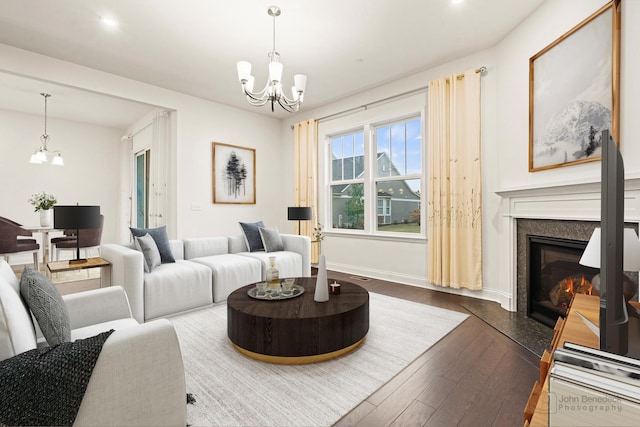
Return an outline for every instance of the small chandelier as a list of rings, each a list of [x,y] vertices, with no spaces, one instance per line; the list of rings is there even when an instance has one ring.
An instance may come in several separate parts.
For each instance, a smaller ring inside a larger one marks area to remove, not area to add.
[[[270,60],[269,65],[269,78],[264,88],[258,92],[253,92],[254,77],[251,73],[251,63],[244,61],[238,61],[237,66],[238,76],[245,94],[249,103],[255,106],[262,106],[271,101],[272,112],[276,102],[284,109],[289,112],[297,112],[303,101],[303,97],[306,85],[307,76],[303,74],[296,74],[294,77],[294,85],[292,88],[292,98],[290,99],[283,93],[281,81],[283,70],[283,64],[279,61],[280,55],[275,49],[275,18],[281,14],[280,8],[276,6],[270,6],[267,11],[269,15],[273,17],[273,49],[268,55]]]
[[[47,132],[47,99],[52,95],[45,93],[40,93],[44,98],[45,102],[44,127],[44,133],[40,136],[41,145],[30,158],[30,163],[35,164],[40,164],[48,162],[48,157],[53,157],[51,164],[60,166],[64,165],[64,161],[60,151],[48,152],[48,145],[50,138]]]

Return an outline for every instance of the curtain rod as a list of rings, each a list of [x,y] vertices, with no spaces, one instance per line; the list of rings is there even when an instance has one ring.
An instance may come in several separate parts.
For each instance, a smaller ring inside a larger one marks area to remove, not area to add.
[[[419,93],[428,89],[428,86],[424,86],[409,91],[398,94],[355,107],[321,117],[316,120],[319,122],[335,118],[343,115],[360,110],[366,110],[370,107],[381,103]],[[475,73],[485,74],[487,70],[486,66],[482,66],[476,69],[475,68]]]

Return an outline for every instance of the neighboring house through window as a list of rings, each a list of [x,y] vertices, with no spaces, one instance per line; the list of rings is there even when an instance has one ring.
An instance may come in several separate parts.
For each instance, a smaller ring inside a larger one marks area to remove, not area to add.
[[[356,131],[330,136],[331,169],[330,174],[330,197],[331,229],[359,230],[373,234],[410,233],[424,235],[421,225],[422,221],[423,166],[422,132],[422,122],[419,116],[375,125],[366,125]]]

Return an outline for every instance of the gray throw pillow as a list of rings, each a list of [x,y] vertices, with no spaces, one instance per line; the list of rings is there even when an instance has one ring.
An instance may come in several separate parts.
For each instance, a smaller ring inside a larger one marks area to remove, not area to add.
[[[276,226],[271,228],[259,228],[259,232],[266,252],[284,251],[284,245],[278,230]]]
[[[156,244],[161,257],[161,263],[174,263],[175,259],[172,253],[168,237],[166,230],[166,226],[162,226],[157,228],[150,228],[146,229],[142,228],[129,228],[134,237],[141,237],[147,234],[151,235]]]
[[[141,237],[135,237],[135,242],[136,248],[142,252],[144,257],[144,262],[145,272],[149,273],[154,270],[157,266],[161,265],[161,256],[157,246],[154,240],[148,233]]]
[[[254,223],[247,223],[241,222],[239,223],[242,229],[249,252],[264,251],[264,247],[262,241],[259,230],[259,228],[264,227],[264,223],[261,221]]]
[[[20,280],[20,292],[34,316],[48,344],[53,347],[54,346],[71,340],[71,333],[69,315],[67,308],[58,290],[48,278],[38,271],[25,267]]]

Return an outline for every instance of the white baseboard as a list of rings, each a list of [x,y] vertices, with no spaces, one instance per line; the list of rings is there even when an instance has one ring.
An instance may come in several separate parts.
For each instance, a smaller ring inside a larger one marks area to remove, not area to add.
[[[502,291],[486,288],[480,291],[473,291],[466,289],[457,289],[437,286],[427,283],[426,278],[422,276],[418,276],[399,273],[394,271],[372,269],[337,263],[331,263],[327,262],[327,269],[347,274],[366,277],[419,287],[426,289],[458,295],[466,296],[499,303],[503,309],[509,311],[511,304],[511,296]]]

